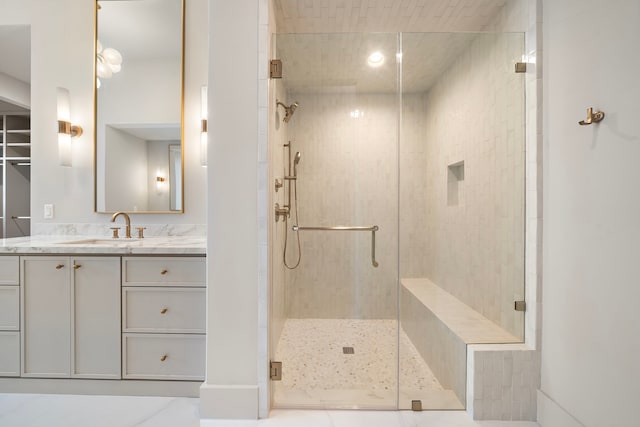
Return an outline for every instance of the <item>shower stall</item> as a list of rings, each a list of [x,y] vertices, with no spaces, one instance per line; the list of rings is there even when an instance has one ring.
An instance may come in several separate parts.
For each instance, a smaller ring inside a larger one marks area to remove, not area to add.
[[[465,407],[466,345],[477,343],[512,343],[524,341],[524,312],[515,309],[524,298],[524,126],[525,120],[524,75],[515,72],[525,50],[523,33],[333,33],[329,34],[278,34],[274,36],[272,57],[282,60],[283,79],[271,80],[269,128],[270,183],[273,221],[270,226],[270,357],[282,379],[272,382],[271,401],[275,408],[460,409]]]

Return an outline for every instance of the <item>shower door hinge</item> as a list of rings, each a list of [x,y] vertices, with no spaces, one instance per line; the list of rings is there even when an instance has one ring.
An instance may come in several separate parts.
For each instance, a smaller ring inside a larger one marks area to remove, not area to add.
[[[273,59],[271,60],[270,61],[270,78],[279,79],[283,78],[282,77],[282,61],[278,59]]]
[[[282,378],[282,362],[272,361],[270,363],[270,379],[274,381],[280,381]]]
[[[526,302],[524,301],[515,301],[514,303],[514,307],[515,311],[520,311],[525,312],[526,310]]]
[[[515,65],[515,73],[525,73],[527,70],[527,63],[525,62],[516,62]]]

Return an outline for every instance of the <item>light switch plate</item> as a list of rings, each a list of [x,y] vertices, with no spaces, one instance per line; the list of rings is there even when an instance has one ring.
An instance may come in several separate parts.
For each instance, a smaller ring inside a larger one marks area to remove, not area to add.
[[[52,204],[45,204],[44,207],[44,219],[53,219],[54,217],[54,205]]]

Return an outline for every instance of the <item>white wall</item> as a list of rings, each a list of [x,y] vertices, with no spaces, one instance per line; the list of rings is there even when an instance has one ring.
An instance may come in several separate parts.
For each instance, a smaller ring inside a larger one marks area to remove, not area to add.
[[[170,145],[180,145],[180,141],[156,141],[150,140],[146,142],[148,164],[147,162],[148,173],[146,178],[148,197],[148,207],[152,210],[162,210],[166,211],[170,210],[170,197],[171,193],[170,189],[171,183],[170,175],[169,148]],[[157,177],[160,176],[166,180],[158,184]]]
[[[266,227],[266,180],[267,176],[266,113],[263,118],[265,138],[258,138],[258,72],[267,66],[266,51],[260,68],[258,61],[258,2],[251,0],[231,1],[223,0],[211,0],[209,4],[210,34],[209,64],[227,64],[232,60],[233,66],[210,66],[208,94],[209,103],[208,200],[207,258],[208,272],[207,305],[207,349],[206,380],[201,389],[201,416],[207,418],[258,418],[258,353],[262,354],[261,363],[267,364],[266,316],[264,316],[264,342],[258,345],[258,306],[259,287],[266,289],[267,248]],[[260,92],[266,108],[267,87],[265,79]],[[264,154],[259,161],[257,141],[261,141]],[[263,193],[257,193],[256,188],[262,182]],[[262,306],[267,307],[265,294]],[[266,50],[267,45],[265,37],[263,46]],[[259,222],[264,228],[259,232]]]
[[[43,0],[22,0],[18,2],[2,0],[0,25],[31,24],[32,60],[32,170],[31,203],[32,228],[68,223],[106,223],[111,217],[94,213],[93,127],[93,72],[94,2],[82,0],[62,0],[54,2]],[[206,83],[207,27],[207,0],[186,0],[185,120],[185,215],[139,215],[134,218],[135,223],[166,224],[205,224],[205,170],[199,164],[200,102],[200,87]],[[70,89],[72,120],[84,128],[84,134],[73,141],[73,167],[67,168],[59,166],[56,142],[56,86]],[[55,204],[55,219],[44,221],[42,208],[45,203]]]
[[[640,89],[637,80],[640,58],[637,53],[640,36],[640,3],[636,1],[616,0],[601,2],[571,0],[561,1],[544,1],[544,186],[542,380],[538,421],[544,427],[592,426],[620,427],[638,425],[638,385],[640,381],[638,328],[640,315],[636,302],[640,299],[638,256],[640,205],[639,181],[640,135],[638,128]],[[607,114],[600,124],[582,127],[576,122],[585,118],[587,106],[602,110]]]
[[[147,145],[145,140],[110,126],[105,126],[105,139],[109,145],[105,151],[105,169],[110,178],[105,184],[105,205],[118,208],[117,210],[134,211],[139,210],[143,211],[148,209],[148,191],[147,178],[148,174]]]

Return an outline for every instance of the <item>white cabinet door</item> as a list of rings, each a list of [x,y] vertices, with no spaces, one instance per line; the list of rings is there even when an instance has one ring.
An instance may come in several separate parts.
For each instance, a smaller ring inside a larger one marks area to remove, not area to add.
[[[72,259],[73,279],[72,293],[73,315],[72,323],[73,327],[72,341],[72,377],[85,378],[121,378],[120,285],[120,257],[77,257]]]
[[[22,334],[22,377],[36,377],[121,378],[120,291],[120,257],[86,257],[30,256],[21,258],[21,312],[23,325]]]
[[[45,256],[21,257],[21,291],[22,343],[22,377],[70,377],[71,330],[71,300],[70,296],[71,270],[68,257]]]
[[[12,332],[0,331],[0,377],[7,376],[16,377],[20,376],[20,332]]]
[[[0,286],[0,331],[19,331],[19,286]]]

